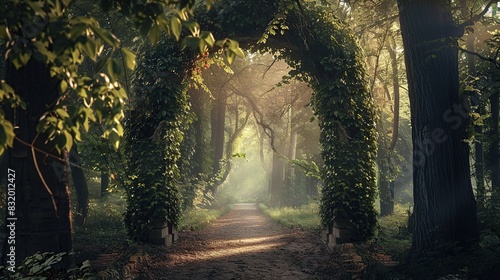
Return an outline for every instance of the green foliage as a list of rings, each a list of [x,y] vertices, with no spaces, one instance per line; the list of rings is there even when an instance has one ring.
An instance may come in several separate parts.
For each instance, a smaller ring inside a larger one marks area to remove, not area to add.
[[[2,15],[6,18],[7,25],[1,25],[1,38],[7,42],[7,59],[18,69],[24,66],[32,59],[42,62],[50,69],[50,75],[58,80],[60,96],[52,109],[41,116],[36,131],[46,133],[49,140],[59,152],[63,149],[70,150],[73,143],[81,140],[80,129],[87,130],[91,121],[98,121],[103,128],[103,136],[117,146],[123,133],[121,122],[123,115],[123,108],[127,95],[116,79],[120,73],[116,59],[111,56],[102,56],[102,50],[106,47],[112,48],[112,52],[120,49],[120,42],[112,33],[101,27],[94,18],[79,16],[69,18],[66,11],[71,1],[52,0],[43,2],[37,1],[7,1],[0,7]],[[0,113],[3,130],[8,137],[0,138],[0,146],[10,146],[14,133],[9,120],[5,120],[1,111]],[[95,71],[92,76],[81,75],[77,70],[84,60],[85,55],[95,62]],[[19,98],[2,82],[1,96],[17,106],[22,105]],[[70,104],[66,101],[74,96],[78,102]],[[127,55],[128,66],[132,67],[132,56]]]
[[[302,159],[303,160],[291,160],[291,164],[298,167],[302,168],[302,169],[306,176],[315,178],[320,179],[321,177],[321,173],[319,168],[316,162]]]
[[[314,91],[312,103],[321,130],[320,139],[324,163],[323,172],[323,189],[321,203],[321,212],[322,224],[325,225],[336,219],[348,222],[355,235],[354,239],[364,240],[374,235],[376,220],[376,213],[373,206],[376,192],[375,165],[376,149],[375,110],[366,83],[361,49],[347,27],[336,19],[328,7],[310,3],[306,6],[298,7],[287,6],[288,12],[287,20],[290,30],[304,30],[304,25],[296,26],[291,23],[300,22],[307,27],[308,33],[301,33],[297,36],[287,39],[301,51],[282,51],[275,53],[296,68],[292,75],[302,74],[298,78],[309,82]]]
[[[181,178],[179,169],[180,149],[184,133],[190,121],[188,115],[189,105],[187,101],[186,90],[182,83],[185,69],[190,60],[188,55],[180,51],[173,40],[161,40],[156,47],[146,46],[141,54],[133,82],[133,94],[138,97],[132,105],[130,131],[128,136],[128,153],[132,155],[127,169],[131,171],[129,184],[126,186],[129,204],[125,216],[125,222],[129,237],[134,240],[140,239],[145,231],[150,227],[153,220],[166,218],[175,225],[178,225],[181,209],[181,200],[179,193],[178,185]]]
[[[378,236],[378,242],[388,254],[397,260],[403,262],[407,251],[411,245],[411,237],[408,224],[411,212],[408,206],[395,203],[394,214],[379,218],[378,223],[379,227]]]
[[[123,187],[128,179],[128,173],[126,167],[129,159],[125,152],[124,146],[122,144],[117,150],[107,141],[101,137],[102,131],[97,125],[91,125],[88,132],[82,134],[82,142],[78,146],[78,151],[83,161],[84,167],[100,173],[108,174],[113,180],[109,187],[111,189],[118,187]]]
[[[109,139],[113,146],[117,148],[123,133],[122,121],[124,105],[128,95],[117,81],[123,70],[114,54],[121,52],[125,66],[132,71],[135,66],[135,55],[130,49],[120,46],[120,41],[109,30],[102,28],[96,18],[87,16],[68,16],[68,8],[73,1],[67,0],[34,1],[28,0],[7,0],[0,5],[0,13],[4,16],[5,22],[0,24],[0,40],[7,42],[7,59],[18,69],[26,65],[30,59],[35,59],[47,65],[51,75],[59,80],[60,97],[53,109],[45,113],[37,126],[37,131],[46,133],[49,140],[60,153],[63,149],[70,150],[73,143],[81,140],[80,129],[89,130],[89,122],[98,122],[103,128],[103,137]],[[182,45],[197,48],[202,52],[207,50],[216,44],[226,49],[228,61],[232,61],[234,57],[244,55],[236,42],[226,39],[216,42],[213,36],[210,32],[200,30],[198,23],[192,20],[192,8],[195,1],[182,1],[177,7],[178,1],[167,0],[150,2],[121,0],[102,0],[101,5],[106,12],[112,8],[132,18],[143,37],[148,37],[154,45],[158,42],[163,31],[179,40],[184,26],[190,33],[182,39]],[[15,133],[11,120],[6,120],[4,111],[0,109],[0,154],[8,147],[12,147]],[[23,108],[22,100],[2,81],[0,92],[0,102]],[[83,75],[77,71],[87,56],[94,64],[94,73],[89,76]],[[71,97],[76,97],[77,103],[67,103]],[[210,7],[212,0],[206,0],[206,7]],[[102,52],[106,48],[111,48],[110,52]]]
[[[373,208],[375,193],[375,181],[374,164],[376,145],[374,125],[375,115],[365,83],[360,50],[348,29],[332,16],[327,7],[308,4],[305,9],[290,1],[283,1],[278,8],[272,1],[259,5],[246,2],[237,3],[222,1],[217,4],[218,17],[223,19],[223,23],[208,19],[214,14],[213,9],[200,16],[201,21],[230,35],[247,32],[249,24],[265,27],[276,14],[277,7],[279,18],[271,24],[279,24],[280,32],[273,34],[274,26],[270,28],[267,44],[259,47],[264,51],[273,52],[277,57],[285,59],[295,69],[289,74],[295,78],[308,81],[315,91],[313,102],[321,130],[321,140],[325,165],[323,176],[324,186],[321,213],[323,225],[334,219],[344,219],[349,222],[357,238],[364,239],[372,235],[375,227],[375,212]],[[127,188],[130,202],[125,219],[131,239],[138,239],[149,225],[152,219],[166,217],[174,223],[178,222],[180,210],[180,200],[178,186],[180,175],[178,164],[186,117],[187,104],[184,90],[181,85],[185,70],[189,68],[192,59],[179,52],[167,41],[158,41],[154,31],[148,35],[153,43],[158,43],[157,47],[144,50],[143,65],[139,64],[134,83],[134,102],[131,113],[131,129],[128,142],[131,159],[128,170],[133,171]],[[184,25],[196,39],[189,38],[182,44],[203,50],[212,45],[217,45],[207,33],[202,33],[197,24],[188,21]],[[226,40],[218,45],[228,47],[227,57],[230,63],[235,56],[241,55],[238,44],[231,40]],[[288,28],[299,32],[287,32],[289,48],[283,49],[281,45],[273,46],[271,42],[283,35]],[[312,34],[304,33],[304,24]],[[174,26],[173,30],[178,34],[178,27]]]
[[[52,252],[39,252],[26,258],[20,265],[16,267],[14,273],[0,266],[1,276],[7,277],[3,279],[35,280],[49,280],[67,279],[71,280],[84,279],[98,279],[90,272],[90,262],[87,260],[83,262],[80,266],[69,266],[64,263],[71,263],[74,258],[73,253],[62,252],[57,254]],[[60,267],[70,267],[63,269]]]
[[[313,231],[318,230],[321,224],[320,222],[319,207],[318,203],[310,203],[310,204],[295,208],[291,207],[277,208],[269,208],[264,205],[260,204],[259,206],[261,210],[262,210],[274,220],[286,227],[293,228],[297,228],[305,230],[309,230]]]
[[[481,225],[482,230],[486,233],[490,233],[496,235],[497,243],[500,239],[500,202],[496,201],[493,199],[489,199],[483,208],[478,211],[478,219]]]
[[[347,221],[357,237],[362,240],[373,235],[376,221],[376,214],[373,207],[376,191],[376,185],[374,164],[376,155],[376,132],[374,124],[376,117],[371,98],[366,86],[361,51],[353,36],[342,31],[347,28],[339,24],[329,24],[325,26],[312,26],[312,30],[321,30],[336,35],[329,37],[332,42],[324,44],[329,47],[335,46],[335,49],[328,49],[320,63],[324,68],[322,75],[328,75],[330,80],[312,84],[315,91],[312,102],[322,131],[320,137],[323,159],[325,163],[324,172],[324,183],[321,207],[322,221],[324,225],[335,219]],[[327,12],[317,12],[318,16],[331,17]]]
[[[87,181],[89,192],[88,215],[84,225],[75,224],[73,227],[74,235],[74,252],[77,252],[76,261],[79,262],[86,259],[96,259],[100,254],[116,252],[116,248],[122,246],[127,242],[127,238],[125,228],[123,221],[123,215],[126,209],[127,205],[126,197],[122,191],[117,191],[110,193],[103,197],[101,195],[99,173],[87,171]],[[76,207],[76,199],[72,199],[72,203],[73,207],[72,212],[74,216],[77,212]]]

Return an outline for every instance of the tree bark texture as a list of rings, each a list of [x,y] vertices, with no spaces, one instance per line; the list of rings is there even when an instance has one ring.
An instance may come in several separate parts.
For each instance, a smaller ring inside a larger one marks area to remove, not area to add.
[[[492,197],[495,202],[500,202],[500,155],[499,151],[500,143],[500,135],[499,128],[500,120],[499,91],[492,93],[490,97],[491,113],[491,118],[492,128],[490,132],[490,136],[492,141],[489,153],[490,166],[489,167],[491,173],[492,193]]]
[[[464,245],[478,239],[476,208],[470,177],[470,170],[468,145],[462,140],[466,138],[465,128],[468,120],[467,107],[459,98],[458,89],[458,60],[456,27],[453,20],[449,1],[423,0],[416,1],[406,0],[398,0],[401,28],[405,52],[405,58],[408,81],[412,126],[414,179],[414,227],[410,260],[415,260],[425,251],[436,250],[442,245],[457,242]]]
[[[223,158],[224,152],[225,126],[225,122],[227,102],[227,94],[221,90],[218,95],[218,98],[214,101],[211,113],[211,146],[214,152],[213,171],[214,175],[218,174],[221,168],[220,166],[220,162]],[[218,185],[216,181],[211,187],[210,190],[214,196],[217,192]]]
[[[106,196],[108,193],[107,189],[108,189],[110,181],[110,177],[108,173],[104,171],[102,171],[101,174],[101,182],[100,186],[101,196],[102,197]]]
[[[380,216],[387,216],[393,213],[394,205],[394,191],[391,192],[391,181],[390,158],[388,150],[386,146],[387,140],[385,136],[379,136],[379,141],[377,157],[378,173],[378,184],[380,200]],[[382,135],[383,132],[378,135]],[[382,125],[382,130],[384,130],[383,127]],[[380,120],[381,123],[383,120]]]
[[[39,251],[44,252],[66,252],[72,250],[72,239],[70,199],[66,177],[64,162],[54,158],[60,158],[64,156],[59,154],[47,144],[47,136],[36,132],[36,126],[42,114],[52,107],[59,97],[57,81],[50,77],[49,70],[46,65],[32,59],[26,65],[17,70],[12,64],[7,66],[6,80],[26,103],[27,109],[6,110],[8,119],[13,120],[16,127],[16,138],[13,148],[7,151],[7,167],[15,171],[15,218],[18,218],[15,222],[15,247],[16,263],[20,264],[23,259]],[[29,147],[27,143],[33,143],[36,151]],[[5,261],[6,252],[2,252],[3,261]],[[22,143],[17,139],[21,139],[25,143]]]
[[[399,73],[397,55],[395,48],[396,44],[393,37],[392,39],[391,45],[388,46],[388,50],[391,61],[392,78],[393,86],[393,92],[394,104],[393,111],[394,109],[393,122],[392,139],[389,148],[390,151],[393,151],[396,145],[399,136],[399,132],[400,100],[400,94]]]

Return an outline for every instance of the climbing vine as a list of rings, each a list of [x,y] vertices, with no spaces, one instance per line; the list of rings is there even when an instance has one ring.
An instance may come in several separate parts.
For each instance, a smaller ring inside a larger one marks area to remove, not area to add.
[[[302,46],[300,52],[287,52],[282,56],[295,67],[294,75],[305,73],[314,92],[311,102],[321,130],[320,139],[324,164],[322,172],[323,187],[320,208],[322,223],[326,225],[333,221],[346,222],[352,231],[354,240],[365,240],[373,235],[376,223],[376,213],[374,209],[374,201],[376,193],[376,178],[374,165],[376,157],[376,132],[375,127],[376,113],[366,84],[361,50],[347,26],[336,19],[331,11],[324,7],[310,4],[302,7],[294,6],[287,19],[291,29],[302,30],[292,43]]]
[[[178,164],[183,134],[189,121],[188,114],[189,106],[186,94],[186,88],[182,83],[184,76],[184,72],[190,62],[189,56],[179,50],[178,44],[172,40],[161,40],[156,47],[147,46],[142,51],[133,82],[133,101],[130,116],[130,129],[127,138],[127,147],[131,156],[129,169],[133,174],[127,187],[129,203],[125,217],[125,221],[129,237],[135,240],[142,238],[144,233],[151,225],[152,221],[166,218],[176,226],[180,213],[180,203],[179,190],[177,185],[180,175]]]
[[[376,193],[376,176],[374,168],[377,148],[375,123],[376,115],[372,100],[366,84],[361,50],[352,34],[348,30],[347,26],[341,23],[326,9],[318,9],[318,7],[309,7],[307,11],[310,18],[307,22],[307,29],[314,33],[309,35],[317,40],[310,43],[308,57],[301,60],[313,62],[315,69],[310,69],[311,65],[304,65],[314,77],[310,84],[314,90],[312,104],[318,119],[321,131],[320,138],[322,149],[322,156],[325,163],[323,171],[323,181],[324,185],[321,201],[321,216],[324,225],[333,220],[347,222],[354,234],[353,240],[362,240],[373,236],[376,223],[376,213],[374,209],[374,201]]]

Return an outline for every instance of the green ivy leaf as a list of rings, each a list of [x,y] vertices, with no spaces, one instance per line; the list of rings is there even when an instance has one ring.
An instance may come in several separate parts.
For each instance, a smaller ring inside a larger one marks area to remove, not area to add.
[[[192,36],[197,37],[200,35],[200,26],[196,21],[190,20],[188,21],[184,21],[183,24],[191,33]]]
[[[228,61],[229,65],[230,63],[231,65],[236,57],[236,55],[232,50],[228,49],[226,51],[226,57]]]
[[[173,35],[175,36],[176,40],[179,40],[181,35],[182,28],[182,24],[180,19],[177,17],[172,17],[170,20],[170,29]]]
[[[25,49],[18,54],[13,61],[12,61],[16,69],[20,69],[23,66],[27,64],[31,57],[32,53],[31,49]]]
[[[158,42],[161,36],[161,31],[160,27],[156,24],[155,24],[150,28],[149,33],[149,37],[150,41],[154,46]]]
[[[118,149],[120,144],[120,137],[116,131],[111,131],[108,136],[108,139],[111,145],[116,149]]]
[[[68,118],[70,117],[68,113],[68,112],[61,108],[59,108],[55,110],[56,114],[62,118]]]
[[[63,146],[67,151],[70,151],[72,147],[73,143],[73,136],[66,130],[63,131],[65,142]]]
[[[95,34],[107,44],[112,47],[114,48],[118,48],[119,46],[119,41],[112,33],[105,29],[101,28],[97,26],[91,26],[92,29]]]
[[[3,111],[1,111],[0,118],[0,155],[4,153],[5,147],[13,147],[14,137],[15,139],[15,134],[13,126],[11,122],[3,118]]]
[[[118,78],[121,73],[121,69],[119,65],[116,60],[117,59],[110,59],[108,62],[107,67],[107,71],[112,80],[118,80]]]
[[[8,34],[6,29],[6,25],[4,24],[0,24],[0,38],[4,40],[7,40],[8,38]]]
[[[110,58],[109,56],[104,56],[95,64],[94,73],[96,74],[102,71],[102,70],[107,63]]]
[[[185,47],[194,48],[200,47],[199,46],[200,37],[196,37],[189,35],[185,37],[184,37],[180,44],[181,50],[187,48]]]
[[[82,43],[82,49],[88,56],[90,58],[94,61],[95,61],[97,54],[97,43],[91,38],[87,38],[85,43]]]
[[[204,42],[210,46],[211,47],[213,47],[215,43],[215,39],[212,33],[207,31],[202,31],[200,34],[200,38],[202,38]]]
[[[62,80],[59,85],[59,92],[62,94],[66,93],[66,92],[68,88],[68,83],[64,80]]]
[[[130,49],[126,48],[122,48],[121,50],[124,56],[124,62],[127,68],[133,71],[136,65],[136,56]]]

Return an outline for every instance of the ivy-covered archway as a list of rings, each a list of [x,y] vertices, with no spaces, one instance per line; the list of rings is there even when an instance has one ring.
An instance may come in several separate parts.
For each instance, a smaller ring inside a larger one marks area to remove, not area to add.
[[[293,66],[290,76],[308,82],[314,92],[311,102],[318,119],[321,132],[320,139],[324,164],[322,177],[323,187],[321,203],[321,215],[324,226],[335,220],[347,225],[352,234],[351,241],[365,240],[373,235],[376,222],[376,213],[373,206],[376,193],[375,172],[376,142],[375,119],[376,114],[365,82],[362,52],[348,27],[337,19],[328,7],[311,2],[289,1],[232,1],[218,1],[208,12],[201,6],[196,18],[203,28],[211,31],[218,37],[228,37],[236,39],[241,45],[256,51],[269,52]],[[148,125],[156,129],[148,134],[169,137],[163,153],[155,153],[168,164],[166,168],[160,167],[159,172],[163,174],[153,192],[144,190],[150,183],[138,179],[130,187],[129,208],[126,221],[131,238],[138,239],[154,217],[166,216],[175,223],[179,214],[179,200],[172,195],[176,193],[175,179],[176,169],[168,155],[177,154],[182,136],[169,135],[174,131],[179,132],[182,124],[179,120],[185,112],[181,110],[173,110],[168,114],[150,118]],[[168,109],[181,100],[185,100],[185,92],[176,86],[185,71],[179,70],[178,58],[175,65],[160,64],[162,68],[177,74],[162,78],[170,80],[172,88],[150,88],[150,94],[159,94],[172,101],[166,102]],[[133,167],[140,172],[151,172],[151,155],[141,163],[132,160]],[[165,52],[165,45],[150,50],[154,52]],[[183,63],[184,67],[192,67],[192,63]],[[149,138],[143,138],[141,143],[148,143]],[[143,115],[146,111],[142,108],[138,108]],[[163,129],[163,134],[159,134],[158,128]],[[170,51],[166,56],[173,56]],[[159,195],[166,192],[170,195]]]

